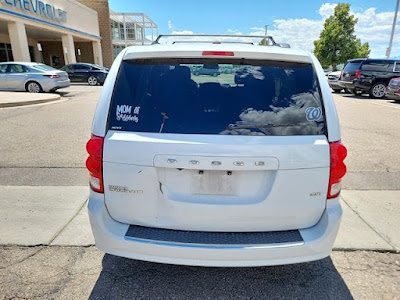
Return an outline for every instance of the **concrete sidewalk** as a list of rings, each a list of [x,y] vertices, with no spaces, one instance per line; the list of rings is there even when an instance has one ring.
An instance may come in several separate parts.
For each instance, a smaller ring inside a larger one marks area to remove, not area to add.
[[[58,100],[61,98],[59,94],[49,93],[38,93],[16,92],[8,92],[0,91],[0,108],[4,108],[22,106],[28,105],[39,104]]]
[[[23,245],[27,246],[40,245],[81,246],[94,245],[94,240],[91,230],[87,213],[87,200],[89,192],[87,186],[0,186],[0,204],[2,208],[0,212],[0,245]],[[344,190],[342,194],[342,204],[344,213],[338,236],[335,245],[335,249],[372,250],[379,250],[400,251],[400,191],[362,191]]]

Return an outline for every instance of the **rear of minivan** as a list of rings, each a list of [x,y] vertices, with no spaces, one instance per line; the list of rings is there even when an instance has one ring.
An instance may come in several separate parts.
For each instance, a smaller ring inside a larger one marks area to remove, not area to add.
[[[242,45],[199,45],[154,46],[129,48],[119,55],[110,71],[97,107],[93,124],[92,137],[87,144],[91,191],[89,202],[89,214],[97,246],[105,252],[129,258],[166,263],[211,266],[252,266],[294,263],[324,258],[330,254],[338,229],[342,212],[339,202],[340,182],[346,170],[343,161],[347,152],[340,142],[340,132],[334,103],[321,66],[312,55],[297,50]],[[200,70],[218,66],[218,77]]]

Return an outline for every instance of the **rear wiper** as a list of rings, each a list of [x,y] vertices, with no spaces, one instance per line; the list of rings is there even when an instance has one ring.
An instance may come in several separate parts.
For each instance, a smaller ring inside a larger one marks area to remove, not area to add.
[[[255,129],[266,128],[285,127],[289,127],[302,126],[311,125],[308,123],[299,123],[295,124],[229,124],[227,128],[227,130],[244,129]]]

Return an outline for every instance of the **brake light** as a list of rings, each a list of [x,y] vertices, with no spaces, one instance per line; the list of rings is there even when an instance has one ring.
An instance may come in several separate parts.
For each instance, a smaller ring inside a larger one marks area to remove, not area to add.
[[[359,79],[360,77],[361,71],[359,70],[357,70],[355,76],[356,79]]]
[[[347,150],[340,140],[336,142],[330,142],[330,154],[331,160],[330,177],[328,191],[328,199],[337,197],[340,193],[341,189],[341,180],[346,173],[346,165],[344,164],[344,160],[347,155]]]
[[[56,79],[62,77],[59,75],[45,75],[43,76],[48,77],[52,79]]]
[[[343,70],[342,68],[339,79],[341,79],[343,74]]]
[[[234,56],[234,52],[226,51],[203,51],[202,54],[204,56]]]
[[[86,161],[86,166],[89,172],[90,178],[89,182],[92,190],[99,193],[104,193],[103,181],[102,166],[102,162],[103,146],[104,138],[102,137],[96,136],[92,134],[91,139],[87,142],[86,147],[87,153],[88,151],[89,156]]]

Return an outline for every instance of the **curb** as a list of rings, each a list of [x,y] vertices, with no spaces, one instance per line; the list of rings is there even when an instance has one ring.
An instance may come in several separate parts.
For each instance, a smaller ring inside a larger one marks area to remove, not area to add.
[[[56,101],[61,99],[61,96],[59,95],[55,95],[52,97],[47,99],[33,100],[22,101],[16,102],[12,102],[0,103],[0,108],[6,108],[23,106],[39,104]]]

